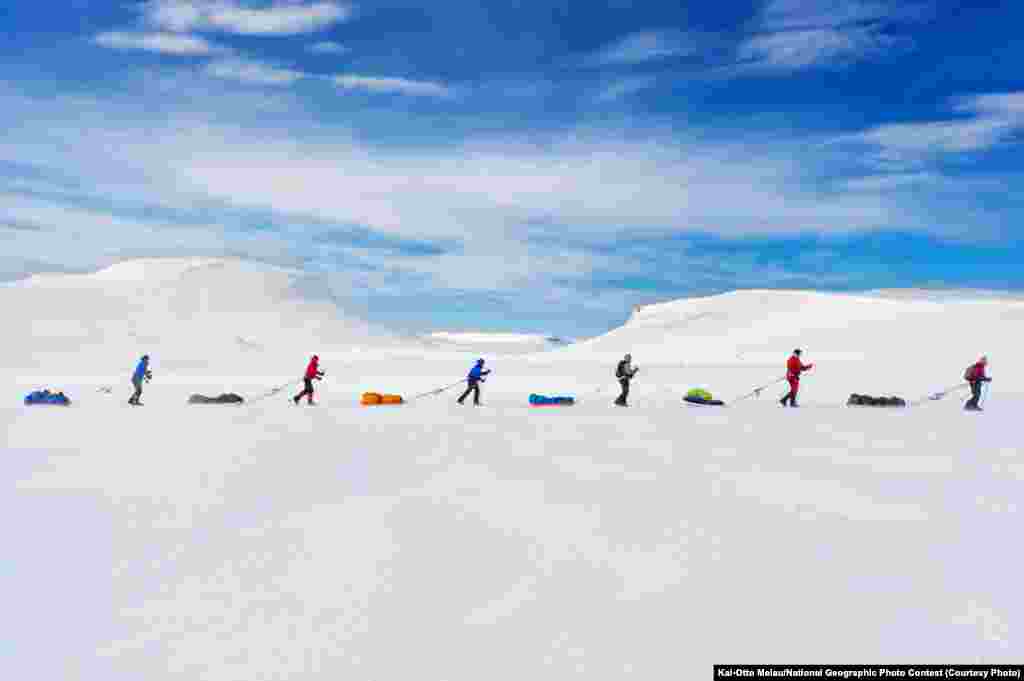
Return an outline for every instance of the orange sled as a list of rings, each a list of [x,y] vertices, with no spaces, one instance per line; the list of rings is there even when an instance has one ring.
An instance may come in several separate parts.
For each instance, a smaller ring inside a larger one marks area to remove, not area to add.
[[[361,398],[360,403],[364,406],[393,405],[403,404],[404,400],[400,395],[386,394],[368,392],[363,394]]]

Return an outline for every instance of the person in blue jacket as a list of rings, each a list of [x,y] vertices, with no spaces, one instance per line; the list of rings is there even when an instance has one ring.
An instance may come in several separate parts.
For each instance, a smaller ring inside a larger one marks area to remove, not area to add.
[[[142,393],[144,380],[149,380],[153,377],[149,367],[149,363],[150,359],[148,355],[143,355],[137,365],[131,379],[134,389],[134,393],[129,400],[129,404],[141,406],[140,400]]]
[[[463,404],[467,396],[472,392],[474,395],[474,406],[480,406],[480,391],[479,384],[485,381],[485,377],[490,373],[490,370],[484,370],[484,359],[478,359],[476,363],[469,373],[466,380],[468,387],[458,400],[458,404]]]

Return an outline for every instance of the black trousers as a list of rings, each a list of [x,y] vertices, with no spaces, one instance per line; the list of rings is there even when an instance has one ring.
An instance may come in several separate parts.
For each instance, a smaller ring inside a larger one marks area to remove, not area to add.
[[[474,396],[474,404],[479,406],[480,390],[478,382],[471,381],[468,384],[467,388],[458,400],[458,403],[463,404],[465,399],[472,392]]]
[[[982,381],[974,381],[970,383],[972,396],[965,404],[965,408],[977,408],[979,405],[983,383]]]
[[[627,404],[627,400],[629,393],[629,388],[630,380],[624,378],[619,380],[621,388],[621,392],[620,396],[616,399],[615,403],[623,406]]]
[[[134,392],[129,401],[131,403],[137,403],[140,399],[142,394],[143,388],[143,380],[139,379],[141,380],[135,381],[133,379]]]
[[[308,396],[309,403],[313,403],[314,391],[313,383],[312,379],[304,379],[304,390],[294,397],[292,401],[299,402],[304,396]]]

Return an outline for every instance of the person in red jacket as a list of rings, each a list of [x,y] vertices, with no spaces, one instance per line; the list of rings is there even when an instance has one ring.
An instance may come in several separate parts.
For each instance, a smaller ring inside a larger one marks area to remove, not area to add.
[[[317,355],[313,355],[304,375],[304,390],[292,398],[296,406],[304,396],[308,396],[308,404],[313,406],[314,391],[313,384],[313,380],[322,380],[324,374],[319,368],[319,359]]]
[[[804,365],[801,359],[802,351],[796,348],[787,363],[787,379],[790,386],[790,390],[788,394],[779,401],[784,406],[797,407],[797,397],[799,389],[800,377],[803,372],[812,369],[814,365],[810,364]]]
[[[986,374],[988,360],[986,356],[982,356],[978,361],[966,370],[964,378],[969,384],[971,389],[972,395],[965,405],[963,409],[973,411],[982,411],[979,403],[981,396],[982,384],[992,381]]]

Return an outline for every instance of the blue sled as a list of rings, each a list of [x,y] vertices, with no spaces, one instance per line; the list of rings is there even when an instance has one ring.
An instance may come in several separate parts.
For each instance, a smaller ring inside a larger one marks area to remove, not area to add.
[[[69,398],[62,393],[53,393],[48,390],[32,392],[23,399],[26,406],[41,405],[66,406],[70,406],[71,402]]]
[[[529,402],[531,406],[539,407],[540,406],[570,406],[575,404],[574,397],[565,396],[551,397],[535,394],[529,395]]]

